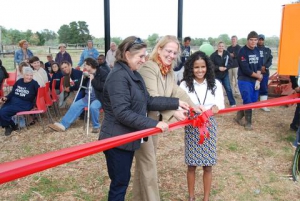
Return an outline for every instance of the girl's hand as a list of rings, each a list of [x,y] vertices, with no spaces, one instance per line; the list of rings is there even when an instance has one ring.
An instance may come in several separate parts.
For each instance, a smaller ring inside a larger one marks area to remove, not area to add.
[[[187,103],[183,101],[180,101],[179,99],[179,105],[182,109],[187,110],[189,110],[189,106],[188,103]]]
[[[187,117],[187,111],[185,110],[176,110],[174,114],[173,115],[178,121],[182,121],[186,119]]]

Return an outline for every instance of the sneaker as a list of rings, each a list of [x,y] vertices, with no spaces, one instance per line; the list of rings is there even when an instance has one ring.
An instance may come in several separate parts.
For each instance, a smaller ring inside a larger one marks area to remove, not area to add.
[[[92,131],[92,133],[100,133],[100,128],[93,128]]]
[[[270,109],[266,107],[264,107],[262,108],[260,109],[266,112],[270,112]]]
[[[11,134],[13,130],[13,128],[9,127],[5,127],[5,136],[7,136],[11,135]]]
[[[54,131],[61,132],[62,131],[63,132],[67,129],[61,124],[56,122],[53,124],[48,125],[48,127],[54,130]]]

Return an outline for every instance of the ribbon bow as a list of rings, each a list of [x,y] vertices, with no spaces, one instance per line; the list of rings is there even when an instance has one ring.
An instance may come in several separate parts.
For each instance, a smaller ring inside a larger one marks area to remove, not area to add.
[[[207,127],[210,126],[209,118],[213,115],[213,113],[211,109],[204,112],[200,114],[196,112],[195,112],[193,108],[190,108],[189,113],[189,119],[193,120],[192,121],[192,126],[194,127],[198,127],[199,133],[199,144],[203,144],[205,139],[206,138],[210,139],[210,135],[208,130]]]

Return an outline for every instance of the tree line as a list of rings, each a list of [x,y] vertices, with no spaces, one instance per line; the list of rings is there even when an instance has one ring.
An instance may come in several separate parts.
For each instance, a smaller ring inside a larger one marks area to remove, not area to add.
[[[42,46],[47,45],[51,46],[56,45],[59,43],[76,44],[85,44],[87,40],[93,40],[95,44],[104,45],[104,38],[96,38],[91,35],[89,30],[88,25],[85,21],[73,21],[67,25],[65,24],[61,26],[57,33],[51,30],[46,29],[36,32],[32,32],[30,29],[24,32],[14,29],[6,29],[2,26],[2,45],[17,45],[20,40],[25,39],[32,45]],[[205,38],[192,38],[191,46],[201,46],[204,42],[208,42],[212,45],[215,46],[219,41],[223,41],[226,45],[231,45],[231,37],[227,34],[221,34],[216,38],[211,37]],[[277,48],[279,44],[279,37],[275,36],[270,37],[266,37],[265,42],[266,45]],[[153,47],[160,36],[156,33],[154,33],[150,35],[145,39],[149,47]],[[116,43],[118,45],[124,40],[120,37],[112,37],[111,41]],[[246,38],[239,38],[238,43],[242,45],[246,43]]]

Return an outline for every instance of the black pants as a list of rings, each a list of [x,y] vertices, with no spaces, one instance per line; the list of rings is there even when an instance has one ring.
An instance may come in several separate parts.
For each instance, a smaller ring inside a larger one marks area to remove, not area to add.
[[[292,122],[293,126],[299,126],[300,121],[299,123],[300,109],[300,104],[298,103],[295,111],[293,121]]]
[[[132,163],[134,155],[134,151],[127,151],[116,148],[115,148],[105,151],[104,151],[104,152],[106,159],[109,177],[110,177],[111,181],[108,198],[108,201],[124,201],[125,199],[126,191],[130,180],[131,174],[130,170],[131,170]]]

